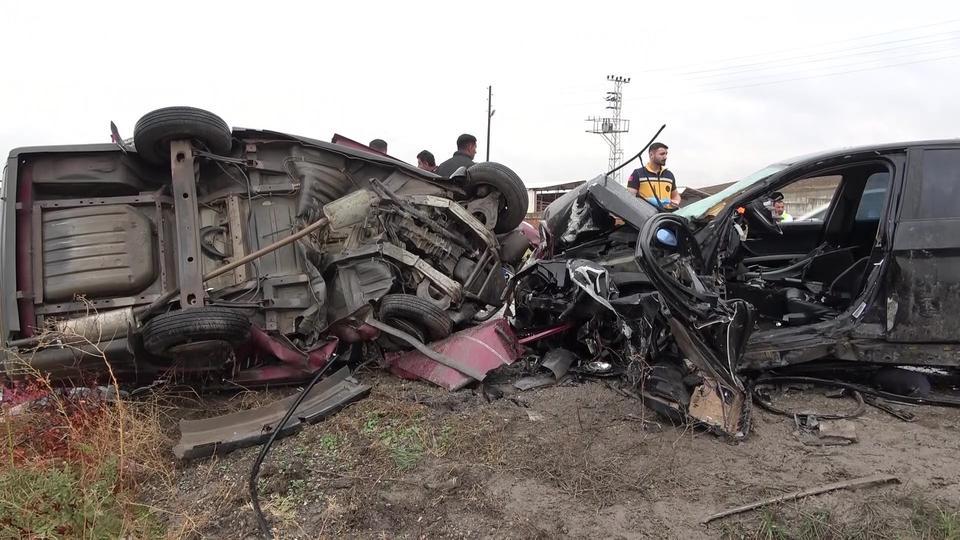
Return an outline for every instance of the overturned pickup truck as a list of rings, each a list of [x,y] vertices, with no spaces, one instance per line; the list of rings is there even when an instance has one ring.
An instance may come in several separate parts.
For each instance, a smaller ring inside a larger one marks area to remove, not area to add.
[[[588,182],[549,205],[541,225],[542,245],[512,285],[514,309],[513,324],[520,334],[541,336],[540,352],[564,348],[576,354],[581,372],[624,375],[638,387],[647,405],[668,416],[694,420],[733,437],[749,432],[749,382],[772,373],[845,374],[861,378],[886,366],[931,366],[953,370],[960,364],[960,269],[957,263],[960,227],[960,141],[933,141],[879,146],[831,152],[771,165],[714,195],[671,214],[662,213],[603,176]],[[811,185],[826,193],[829,203],[816,219],[783,222],[771,216],[767,203],[789,189]]]
[[[132,145],[114,132],[114,144],[22,148],[12,151],[5,168],[0,219],[0,365],[7,376],[35,369],[60,380],[105,373],[105,359],[119,380],[141,382],[168,377],[210,384],[249,385],[304,380],[324,365],[340,344],[377,340],[387,350],[442,339],[458,328],[489,317],[503,304],[507,265],[516,264],[530,244],[517,229],[527,210],[527,196],[522,181],[507,166],[482,162],[448,180],[381,154],[271,131],[229,128],[217,115],[185,106],[152,111],[137,122]]]

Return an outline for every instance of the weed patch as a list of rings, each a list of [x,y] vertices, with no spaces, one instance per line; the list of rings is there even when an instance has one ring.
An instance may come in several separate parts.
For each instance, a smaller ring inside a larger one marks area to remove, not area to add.
[[[162,449],[167,448],[156,412],[147,404],[127,402],[104,390],[75,391],[55,390],[38,377],[31,383],[7,389],[4,394],[0,431],[5,440],[0,471],[0,537],[61,538],[67,537],[112,538],[127,536],[146,538],[163,536],[157,516],[135,501],[139,486],[145,481],[162,480],[169,476],[170,462]]]

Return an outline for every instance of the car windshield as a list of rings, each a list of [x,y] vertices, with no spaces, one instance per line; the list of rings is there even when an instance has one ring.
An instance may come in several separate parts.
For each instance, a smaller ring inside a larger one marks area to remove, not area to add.
[[[732,199],[753,185],[786,168],[788,164],[774,164],[766,167],[729,186],[715,194],[677,210],[676,214],[693,219],[703,218],[716,216],[728,203]]]

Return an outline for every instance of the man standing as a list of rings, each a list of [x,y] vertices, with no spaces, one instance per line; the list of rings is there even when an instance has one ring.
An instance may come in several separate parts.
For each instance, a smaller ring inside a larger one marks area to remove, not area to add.
[[[649,160],[642,168],[634,170],[630,176],[627,185],[628,189],[637,196],[645,199],[661,209],[672,210],[678,208],[681,202],[681,198],[676,186],[676,181],[672,172],[666,169],[666,164],[668,153],[668,148],[664,143],[654,142],[648,150]]]
[[[793,221],[793,217],[785,211],[785,204],[784,199],[780,198],[773,201],[772,216],[775,221],[780,222],[789,222]]]
[[[376,151],[380,152],[384,154],[387,154],[388,147],[387,142],[381,139],[375,139],[370,142],[368,146],[372,149]]]
[[[417,164],[418,168],[431,172],[435,172],[437,169],[435,158],[433,154],[427,150],[422,150],[417,156]]]
[[[435,173],[443,177],[448,177],[461,167],[466,167],[468,168],[474,164],[473,158],[475,157],[477,150],[477,139],[473,135],[467,134],[461,134],[457,140],[457,150],[450,159],[446,160],[437,167]]]

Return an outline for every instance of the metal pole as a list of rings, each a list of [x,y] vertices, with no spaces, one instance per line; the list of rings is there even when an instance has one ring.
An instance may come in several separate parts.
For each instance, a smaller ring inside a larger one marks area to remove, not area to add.
[[[487,123],[486,150],[486,157],[485,161],[490,161],[490,135],[491,131],[492,109],[492,85],[488,87],[488,100]]]

